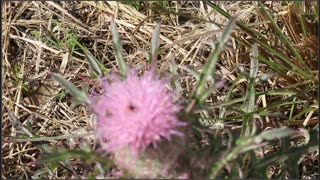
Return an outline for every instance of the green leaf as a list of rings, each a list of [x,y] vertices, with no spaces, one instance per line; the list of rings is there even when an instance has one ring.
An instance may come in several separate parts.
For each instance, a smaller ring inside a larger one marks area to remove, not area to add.
[[[308,72],[308,73],[299,68],[298,66],[294,64],[291,60],[269,46],[262,41],[270,41],[270,39],[268,39],[262,35],[262,34],[255,30],[250,28],[244,23],[240,21],[236,21],[237,24],[241,29],[243,31],[247,34],[250,35],[253,40],[266,50],[270,52],[285,62],[293,68],[291,69],[290,69],[280,64],[273,63],[261,55],[257,58],[261,61],[267,64],[273,69],[277,71],[290,70],[294,73],[305,78],[310,79],[310,74],[312,74]],[[220,8],[216,5],[209,1],[204,2],[224,16],[230,19],[232,16],[225,11]],[[246,45],[240,41],[237,41],[243,45],[248,46]],[[300,63],[304,64],[306,63],[302,62]]]
[[[309,131],[303,128],[299,128],[300,130],[301,131],[302,131],[305,138],[305,140],[304,144],[308,144],[310,141],[310,136]]]
[[[220,105],[220,107],[219,118],[223,118],[226,112],[226,108],[225,106],[229,104],[230,105],[232,104],[230,99],[232,94],[232,92],[236,86],[238,82],[242,77],[243,79],[243,75],[239,75],[233,82],[230,88],[229,89],[229,90],[225,99],[225,105]],[[234,103],[241,102],[245,99],[244,98],[240,98],[240,99],[237,100],[239,101],[233,101]]]
[[[53,175],[53,172],[52,172],[56,167],[57,169],[57,165],[56,164],[54,168],[43,167],[43,168],[36,171],[33,176],[30,177],[33,179],[44,179],[45,176],[49,174],[49,175]]]
[[[255,80],[257,76],[258,68],[258,49],[256,44],[254,44],[252,50],[252,56],[249,58],[251,59],[250,64],[249,79],[249,83],[247,87],[246,99],[243,106],[242,110],[245,112],[253,112],[255,104],[256,95],[255,86]]]
[[[265,73],[259,76],[258,77],[259,80],[263,82],[267,81],[268,80],[276,74],[272,72],[267,72],[269,73]]]
[[[43,163],[49,163],[68,160],[75,154],[73,154],[70,152],[66,150],[63,151],[60,151],[51,153],[48,155],[38,160],[38,163],[42,164]]]
[[[258,137],[260,137],[262,139],[266,140],[270,140],[277,139],[289,136],[298,132],[297,130],[292,129],[285,127],[281,127],[283,128],[277,128],[269,130],[266,130],[261,133]]]
[[[184,70],[190,74],[198,81],[199,81],[200,75],[200,73],[196,70],[190,66],[180,66],[178,67]]]
[[[38,142],[42,141],[59,140],[64,139],[77,138],[81,138],[87,136],[96,134],[93,132],[87,132],[89,133],[79,134],[73,134],[62,136],[52,136],[46,137],[34,136],[31,138],[30,139],[26,138],[20,139],[15,139],[11,141],[13,142]]]
[[[68,90],[70,91],[70,92],[76,100],[83,103],[90,104],[90,101],[88,97],[84,92],[80,90],[74,85],[68,81],[62,76],[60,74],[54,73],[50,73],[54,78],[55,79],[60,83]]]
[[[279,112],[274,112],[266,110],[267,111],[262,111],[258,114],[261,116],[276,117],[281,117],[286,118],[286,117],[283,113]]]
[[[24,134],[28,136],[29,137],[33,137],[34,135],[33,133],[28,130],[28,129],[24,127],[14,114],[15,113],[9,112],[8,116],[9,114],[8,118],[12,126],[19,131]]]
[[[61,161],[65,161],[70,159],[73,158],[81,158],[89,162],[95,159],[102,158],[99,156],[101,156],[100,154],[96,154],[92,149],[89,151],[81,149],[79,150],[60,150],[53,152],[50,153],[43,157],[44,158],[39,159],[38,163],[42,164],[43,163],[53,163]],[[107,161],[107,158],[106,159]]]
[[[315,144],[310,144],[298,147],[293,147],[285,151],[281,152],[277,152],[271,155],[267,156],[266,157],[255,164],[255,168],[260,169],[260,168],[264,168],[269,165],[281,160],[283,161],[288,159],[289,158],[297,156],[301,156],[304,154],[318,149],[318,144],[314,143]]]
[[[84,53],[88,60],[91,67],[93,71],[96,76],[101,77],[103,76],[103,73],[94,57],[89,53],[85,53],[87,52]]]
[[[104,67],[104,65],[91,54],[87,48],[78,42],[78,40],[71,35],[68,36],[68,41],[73,44],[74,44],[73,49],[75,45],[79,46],[81,50],[82,50],[84,54],[87,58],[92,69],[94,74],[99,77],[101,77],[103,75],[103,71],[104,72],[108,73],[109,71],[108,69]]]
[[[195,98],[199,104],[200,105],[202,105],[204,101],[203,98],[200,102],[199,97],[203,96],[203,93],[205,93],[205,86],[210,76],[216,72],[216,64],[220,53],[221,53],[230,37],[232,31],[236,21],[236,18],[232,18],[228,24],[224,29],[223,33],[222,34],[219,38],[215,45],[215,47],[213,51],[210,55],[207,62],[203,68],[203,69],[200,75],[199,81],[198,81],[195,89],[195,93],[192,98]]]
[[[159,39],[161,24],[161,22],[159,22],[156,26],[156,27],[152,35],[151,44],[151,60],[150,58],[151,63],[155,65],[156,62],[157,52],[159,44]]]
[[[215,178],[218,174],[221,169],[229,162],[236,158],[239,154],[247,152],[263,146],[267,144],[267,143],[262,141],[268,140],[266,141],[268,141],[276,139],[281,138],[287,137],[295,133],[297,133],[297,131],[292,129],[286,128],[279,128],[270,130],[260,133],[259,135],[247,137],[243,137],[237,140],[235,145],[237,146],[233,147],[231,151],[227,153],[216,162],[213,165],[210,170],[210,173],[209,178]]]
[[[254,44],[252,48],[252,52],[250,57],[251,61],[250,62],[249,81],[247,88],[246,97],[244,103],[241,108],[245,113],[249,113],[253,112],[255,108],[256,94],[256,87],[255,89],[257,75],[258,69],[258,48],[256,44]],[[250,122],[253,116],[251,115],[247,115],[245,116],[244,116],[241,133],[243,136],[246,135],[250,134],[249,129],[249,120]]]
[[[120,74],[125,77],[127,73],[127,66],[122,55],[122,42],[120,38],[116,24],[113,18],[112,17],[111,24],[112,42],[115,53],[116,60],[119,67]]]
[[[204,102],[213,92],[214,91],[218,88],[222,86],[224,83],[224,81],[222,80],[220,81],[216,83],[215,83],[204,92],[199,98],[199,102]]]
[[[307,66],[302,58],[290,42],[287,37],[283,34],[281,29],[278,26],[274,20],[271,16],[266,10],[265,7],[262,2],[258,1],[258,4],[262,7],[261,9],[268,18],[270,21],[272,25],[280,36],[281,40],[286,44],[294,55],[300,62],[308,72],[308,74],[311,74],[311,71],[308,66]],[[310,76],[309,79],[311,78]]]
[[[250,58],[251,59],[250,64],[250,72],[249,77],[251,78],[255,78],[257,77],[258,67],[258,49],[257,44],[254,44],[252,48],[252,50]]]

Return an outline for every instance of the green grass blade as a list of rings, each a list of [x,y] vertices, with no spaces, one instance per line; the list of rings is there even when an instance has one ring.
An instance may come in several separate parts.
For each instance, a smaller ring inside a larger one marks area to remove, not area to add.
[[[311,78],[310,73],[307,73],[299,68],[298,66],[291,62],[291,60],[278,52],[266,44],[262,42],[259,38],[269,41],[268,39],[267,39],[262,35],[258,32],[250,28],[240,21],[236,21],[236,24],[246,33],[250,35],[253,40],[261,46],[275,55],[282,60],[288,64],[292,67],[292,70],[291,71],[296,74],[305,78],[309,79]],[[230,19],[231,17],[231,15],[226,12],[211,2],[207,1],[204,2],[224,16]],[[261,57],[258,58],[261,59]]]
[[[290,129],[286,127],[284,127],[280,128],[274,129],[263,131],[258,137],[265,140],[270,140],[277,139],[289,136],[293,134],[298,133],[298,131],[293,129]]]
[[[271,22],[271,23],[276,30],[279,35],[280,35],[281,39],[289,48],[295,56],[305,68],[308,72],[310,74],[311,74],[311,70],[309,68],[305,63],[301,56],[299,55],[297,51],[292,45],[283,33],[269,13],[266,11],[265,7],[262,2],[258,1],[258,4],[262,7],[261,10],[266,14],[268,18]]]
[[[300,156],[309,152],[315,151],[315,150],[319,149],[318,146],[317,137],[313,135],[311,139],[314,138],[314,141],[311,142],[306,145],[295,147],[290,148],[283,152],[284,151],[277,152],[266,157],[262,159],[258,162],[255,164],[255,168],[259,169],[274,163],[277,161],[282,160],[286,160],[291,157],[296,156]],[[314,134],[318,134],[317,132]],[[310,133],[313,134],[315,133]]]
[[[313,107],[309,107],[305,109],[293,117],[288,120],[283,124],[288,125],[290,125],[291,122],[298,118],[299,118],[305,114],[307,114],[307,113],[318,109]]]
[[[236,21],[236,24],[244,30],[245,32],[253,37],[256,37],[253,35],[256,35],[257,36],[265,41],[270,41],[270,40],[261,35],[259,32],[252,29],[245,25],[246,24],[240,21]],[[231,15],[222,9],[220,8],[216,5],[209,1],[204,1],[204,3],[208,5],[224,16],[229,19],[233,18],[232,17]]]
[[[88,104],[90,104],[90,101],[88,97],[84,92],[80,90],[74,85],[68,81],[62,76],[60,74],[54,73],[50,73],[54,78],[55,79],[60,83],[68,90],[70,91],[70,92],[77,101],[80,102]]]
[[[236,146],[232,148],[232,150],[223,157],[222,157],[216,162],[215,162],[210,170],[210,173],[209,178],[212,179],[216,178],[216,177],[220,171],[223,167],[242,153],[250,151],[266,145],[267,144],[262,141],[269,141],[275,139],[283,138],[291,135],[296,133],[297,131],[287,128],[277,128],[279,129],[275,129],[263,132],[258,135],[249,137],[245,137],[240,139],[236,142]]]
[[[111,20],[111,24],[112,42],[115,53],[116,60],[119,67],[120,74],[123,76],[126,76],[127,72],[127,66],[122,55],[122,42],[120,38],[120,36],[118,32],[116,24],[114,20],[114,19]]]
[[[89,133],[81,134],[74,134],[62,136],[45,137],[36,137],[32,138],[16,139],[10,140],[10,142],[15,142],[19,143],[24,142],[36,142],[47,141],[58,140],[74,138],[82,138],[86,136],[95,135],[95,132],[87,132]]]
[[[242,77],[243,79],[243,75],[239,75],[233,82],[230,88],[229,89],[229,90],[224,101],[225,104],[226,102],[226,105],[230,104],[231,106],[231,103],[230,99],[232,94],[233,89],[235,88],[238,82]],[[222,105],[220,104],[219,118],[223,118],[225,114],[226,110],[226,109],[225,105]],[[240,102],[244,100],[244,98],[240,98],[240,100],[239,101],[235,101],[235,103]]]
[[[35,135],[22,125],[22,124],[14,114],[15,113],[9,112],[8,117],[9,121],[13,127],[29,137],[31,137],[31,138],[35,136]]]
[[[215,45],[215,47],[203,69],[200,75],[199,81],[198,81],[195,89],[195,93],[193,97],[196,98],[196,99],[200,105],[204,102],[199,102],[199,97],[203,96],[203,94],[206,90],[205,91],[205,86],[210,76],[215,73],[216,69],[216,65],[218,58],[219,54],[221,53],[225,46],[225,45],[229,39],[231,33],[235,24],[236,20],[236,18],[232,18],[228,24],[224,29],[224,31],[220,37],[218,41]]]
[[[257,75],[258,69],[258,48],[256,44],[254,44],[252,48],[252,51],[250,59],[251,59],[250,64],[249,78],[249,82],[247,87],[246,98],[243,105],[241,109],[246,113],[248,113],[253,112],[255,108],[256,94],[256,90],[255,88]],[[252,118],[252,115],[248,115],[250,116],[244,116],[242,127],[241,135],[243,136],[245,135],[249,135],[249,123]]]
[[[291,61],[291,60],[284,56],[280,53],[264,43],[263,44],[260,40],[256,39],[254,40],[267,50],[269,51],[285,62],[292,67],[292,70],[291,71],[296,74],[306,78],[308,79],[312,78],[309,76],[311,75],[307,73],[302,70],[296,65],[292,62]],[[288,69],[287,67],[286,69]]]
[[[269,60],[265,57],[260,54],[258,58],[259,61],[264,63],[266,64],[272,69],[277,72],[283,72],[283,73],[291,70],[292,69],[288,68],[285,66],[284,65],[275,63]],[[252,48],[249,45],[239,38],[235,36],[232,37],[240,44],[244,46],[249,49]],[[255,41],[259,44],[263,43],[262,42],[258,40],[259,41]],[[263,47],[267,45],[263,44]],[[255,39],[254,36],[253,39]]]
[[[256,92],[255,87],[258,69],[258,61],[257,56],[258,58],[258,51],[256,43],[253,47],[252,52],[252,57],[251,55],[249,78],[249,82],[247,87],[246,100],[243,106],[242,110],[245,112],[252,112],[254,109],[255,104]]]
[[[299,22],[300,20],[301,27],[303,34],[304,37],[307,37],[307,32],[304,22],[301,10],[300,8],[300,13],[298,17],[299,17]]]
[[[159,38],[160,34],[161,22],[159,22],[156,26],[156,27],[152,35],[151,44],[151,59],[150,57],[151,64],[155,64],[156,63],[157,53],[159,45]]]
[[[196,80],[197,81],[199,81],[200,77],[200,73],[196,70],[193,68],[189,66],[179,66],[179,68],[184,70],[193,76]]]
[[[254,114],[258,114],[262,111],[267,111],[265,110],[272,109],[278,107],[290,105],[295,104],[304,103],[307,101],[297,101],[293,102],[292,100],[296,97],[300,95],[305,94],[314,89],[318,87],[316,86],[313,87],[309,89],[305,90],[304,90],[298,93],[295,93],[295,95],[291,95],[291,96],[285,99],[275,102],[271,103],[266,107],[261,108],[257,109],[252,112],[242,114],[230,117],[216,118],[204,118],[202,119],[211,120],[215,120],[213,121],[222,120],[234,120],[242,118],[245,116],[253,115]],[[230,101],[217,104],[213,106],[210,106],[207,108],[211,109],[216,108],[220,108],[224,106],[229,106],[236,103],[241,102],[245,100],[245,97],[241,97],[243,98],[238,98]],[[259,92],[261,93],[257,93],[257,95],[270,94],[267,92]],[[314,108],[318,108],[316,107],[311,107]],[[298,117],[294,117],[292,118],[296,118]]]
[[[90,54],[92,53],[85,53],[85,55],[87,58],[92,69],[92,70],[96,76],[100,77],[99,78],[103,76],[103,73],[94,57]]]
[[[224,83],[224,81],[220,81],[220,82],[215,83],[204,92],[199,98],[199,102],[201,103],[205,102],[205,101],[213,92],[214,91],[218,88],[222,86]]]
[[[104,73],[103,72],[102,70],[106,71],[104,72],[109,72],[109,70],[105,68],[103,64],[99,61],[90,53],[88,49],[83,46],[78,42],[77,43],[77,44],[81,49],[84,53],[87,58],[92,69],[95,75],[99,77],[102,77]]]
[[[105,68],[103,64],[92,55],[88,49],[84,46],[75,38],[71,35],[69,35],[67,36],[69,43],[71,43],[75,45],[73,46],[77,45],[83,52],[87,58],[92,69],[94,74],[99,77],[103,76],[104,72],[107,73],[109,73],[109,70],[106,68]]]

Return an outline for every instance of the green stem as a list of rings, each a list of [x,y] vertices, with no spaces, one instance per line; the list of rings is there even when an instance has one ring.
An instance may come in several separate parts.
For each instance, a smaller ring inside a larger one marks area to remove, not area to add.
[[[92,132],[88,132],[90,133],[80,134],[75,134],[63,136],[44,137],[28,139],[17,139],[9,140],[9,142],[15,142],[19,143],[24,142],[35,142],[44,141],[57,140],[73,138],[80,138],[86,136],[94,135],[96,133]]]

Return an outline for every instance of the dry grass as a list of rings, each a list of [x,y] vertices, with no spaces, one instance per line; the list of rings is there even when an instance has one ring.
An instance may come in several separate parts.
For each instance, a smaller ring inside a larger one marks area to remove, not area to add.
[[[213,10],[202,2],[172,2],[171,10],[181,15],[167,14],[161,11],[154,3],[148,2],[149,8],[143,7],[138,11],[132,6],[113,1],[100,2],[90,1],[79,1],[43,2],[27,1],[25,2],[8,2],[2,3],[2,130],[2,178],[27,179],[32,178],[41,166],[29,164],[42,155],[37,144],[29,142],[23,143],[10,143],[4,142],[14,138],[23,137],[12,125],[9,120],[9,113],[13,113],[22,125],[31,127],[30,131],[42,137],[57,136],[84,133],[93,129],[94,125],[94,118],[90,111],[81,105],[71,110],[72,99],[57,82],[47,75],[47,71],[59,72],[67,79],[79,87],[83,82],[83,78],[92,79],[90,67],[82,51],[77,48],[72,50],[73,44],[68,37],[73,36],[109,69],[116,69],[115,59],[111,43],[110,20],[114,15],[124,46],[123,54],[129,65],[142,67],[148,62],[144,52],[149,51],[152,32],[157,22],[162,18],[160,41],[159,68],[167,72],[173,63],[182,66],[191,66],[200,72],[211,50],[210,44],[221,33],[221,28],[207,21],[212,21],[224,26],[229,20]],[[249,51],[241,46],[232,39],[218,61],[218,74],[230,84],[239,76],[238,66],[249,67]],[[227,10],[231,15],[236,15],[250,27],[259,27],[259,24],[266,24],[267,20],[258,22],[254,2],[217,2],[220,8]],[[289,29],[288,34],[307,57],[309,53],[303,47],[308,46],[310,51],[318,51],[318,46],[316,42],[317,37],[312,36],[304,41],[305,44],[299,44],[301,40],[295,26],[290,26],[295,17],[290,8],[290,12],[283,15],[285,26]],[[77,148],[81,140],[73,138],[65,140],[54,140],[47,142],[49,146],[70,149]],[[316,174],[318,168],[311,165],[317,163],[317,156],[307,155],[301,165],[305,172]],[[188,95],[194,85],[194,79],[188,75],[180,76],[183,94]],[[307,118],[294,121],[294,126],[300,126],[304,123],[311,126],[317,125],[318,112],[314,111]],[[289,75],[268,81],[265,85],[266,89],[274,89],[277,82],[281,86],[288,86]],[[48,178],[70,178],[73,174],[59,167]],[[225,88],[217,91],[207,102],[213,104],[223,98],[229,89]],[[239,82],[233,93],[241,95],[245,94],[246,84],[244,80]],[[257,106],[265,107],[274,100],[261,95],[257,102]],[[279,12],[287,11],[287,7],[281,6],[279,2],[274,2],[270,5]],[[266,117],[266,126],[278,126],[276,118]],[[258,73],[265,73],[271,71],[262,63]],[[317,73],[317,64],[310,60],[307,64]],[[312,92],[314,97],[309,99],[317,100],[317,92]],[[300,80],[292,78],[292,84]],[[92,143],[92,138],[85,139]],[[272,96],[276,99],[283,96]],[[90,82],[91,88],[95,82]],[[74,162],[76,168],[78,163]]]

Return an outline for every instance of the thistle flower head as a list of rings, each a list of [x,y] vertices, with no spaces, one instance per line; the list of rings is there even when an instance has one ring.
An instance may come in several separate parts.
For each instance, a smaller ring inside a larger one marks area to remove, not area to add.
[[[105,149],[110,152],[115,151],[119,148],[126,147],[135,152],[139,152],[143,150],[152,143],[155,147],[157,142],[164,138],[169,139],[173,135],[183,136],[183,134],[176,130],[177,127],[185,125],[185,123],[177,120],[176,113],[182,108],[178,105],[174,104],[173,99],[173,94],[170,90],[166,88],[167,80],[161,79],[151,73],[147,73],[140,77],[139,78],[135,71],[130,71],[125,80],[121,80],[118,78],[111,78],[116,81],[112,83],[103,82],[104,89],[105,91],[92,106],[97,116],[98,123],[97,128],[98,135],[102,138],[106,140]]]

